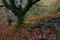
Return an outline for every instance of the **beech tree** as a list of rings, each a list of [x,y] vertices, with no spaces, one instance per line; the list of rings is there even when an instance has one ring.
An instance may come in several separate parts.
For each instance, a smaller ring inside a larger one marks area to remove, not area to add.
[[[22,7],[22,3],[23,1],[22,0],[19,0],[20,1],[20,5],[18,5],[18,7],[17,7],[15,2],[16,0],[9,0],[9,3],[7,2],[7,0],[2,0],[3,3],[4,5],[7,9],[11,10],[17,16],[17,19],[18,21],[17,21],[19,26],[20,25],[24,23],[23,21],[24,21],[24,16],[35,3],[39,2],[40,0],[27,0],[27,4],[25,5],[25,7]],[[10,3],[10,4],[9,4]]]

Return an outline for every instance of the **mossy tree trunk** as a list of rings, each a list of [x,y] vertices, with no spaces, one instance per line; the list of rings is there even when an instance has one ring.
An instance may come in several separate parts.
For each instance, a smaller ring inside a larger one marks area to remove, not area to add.
[[[21,16],[17,16],[17,20],[18,24],[23,24],[24,23],[23,20],[24,22],[24,17]]]

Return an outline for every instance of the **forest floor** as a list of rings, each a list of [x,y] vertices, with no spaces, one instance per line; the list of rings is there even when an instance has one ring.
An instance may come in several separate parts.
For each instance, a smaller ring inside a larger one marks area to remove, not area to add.
[[[26,30],[25,28],[23,34],[21,35],[18,33],[21,28],[21,27],[16,29],[15,28],[15,22],[12,22],[11,25],[1,24],[0,25],[0,40],[40,40],[41,38],[41,31],[38,31],[41,29],[37,28],[32,29],[28,29]],[[51,14],[53,15],[47,14],[49,15],[45,15],[42,17],[43,16],[39,17],[33,18],[26,20],[27,23],[30,21],[34,22],[37,20],[46,20],[51,18],[51,17],[55,18],[53,17],[60,15],[60,12],[56,13],[58,14]],[[49,34],[49,36],[50,36],[48,40],[51,40],[52,37],[54,40],[56,39],[56,35],[50,30],[47,28],[44,30],[44,38],[47,38]],[[56,23],[57,25],[57,31],[58,29],[57,33],[58,31],[58,36],[60,39],[60,23]],[[22,29],[23,29],[24,28],[22,28]],[[35,20],[35,21],[34,21],[34,20]]]
[[[12,28],[14,28],[15,27],[15,23],[12,22],[12,24],[10,26],[5,24],[0,24],[0,40],[26,40],[26,37],[28,37],[27,40],[39,40],[41,38],[41,35],[39,34],[39,28],[29,29],[28,30],[25,30],[25,32],[24,33],[23,36],[19,36],[19,35],[17,35],[17,31],[15,33],[13,33]],[[11,33],[9,34],[11,36],[7,37],[8,36],[8,34],[6,35],[5,35],[10,29]],[[50,31],[47,29],[45,32],[45,33],[48,33]],[[60,31],[60,27],[57,28]],[[58,33],[60,38],[60,32]],[[34,35],[32,39],[32,35]],[[16,31],[14,30],[14,31]],[[33,30],[33,31],[32,30]],[[32,31],[32,32],[31,31]]]

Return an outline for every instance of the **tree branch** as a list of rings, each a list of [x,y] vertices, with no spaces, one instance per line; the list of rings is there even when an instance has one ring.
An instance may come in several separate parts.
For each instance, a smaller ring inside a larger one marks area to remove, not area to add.
[[[26,4],[24,11],[23,9],[24,12],[24,16],[26,12],[36,3],[40,1],[41,0],[28,0],[27,6]]]
[[[15,0],[9,0],[10,4],[13,8],[17,10],[18,9],[20,8],[16,7],[15,2]]]
[[[6,0],[2,0],[2,3],[4,3],[4,6],[9,9],[12,10],[14,8],[10,7],[12,6],[8,4]]]
[[[19,10],[20,9],[21,11],[22,7],[22,0],[20,0]]]
[[[10,5],[8,4],[6,0],[2,0],[2,2],[3,2],[5,7],[8,9],[10,9],[15,15],[19,15],[17,14],[19,9],[19,8],[16,7],[15,4],[14,0],[10,0]]]

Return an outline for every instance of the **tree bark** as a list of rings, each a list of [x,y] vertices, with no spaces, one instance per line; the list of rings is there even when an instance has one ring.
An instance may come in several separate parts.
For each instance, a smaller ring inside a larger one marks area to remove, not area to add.
[[[17,19],[18,25],[25,23],[23,22],[24,20],[24,16],[17,16]]]
[[[17,18],[16,27],[15,25],[16,28],[23,27],[24,21],[24,16],[18,15]]]

